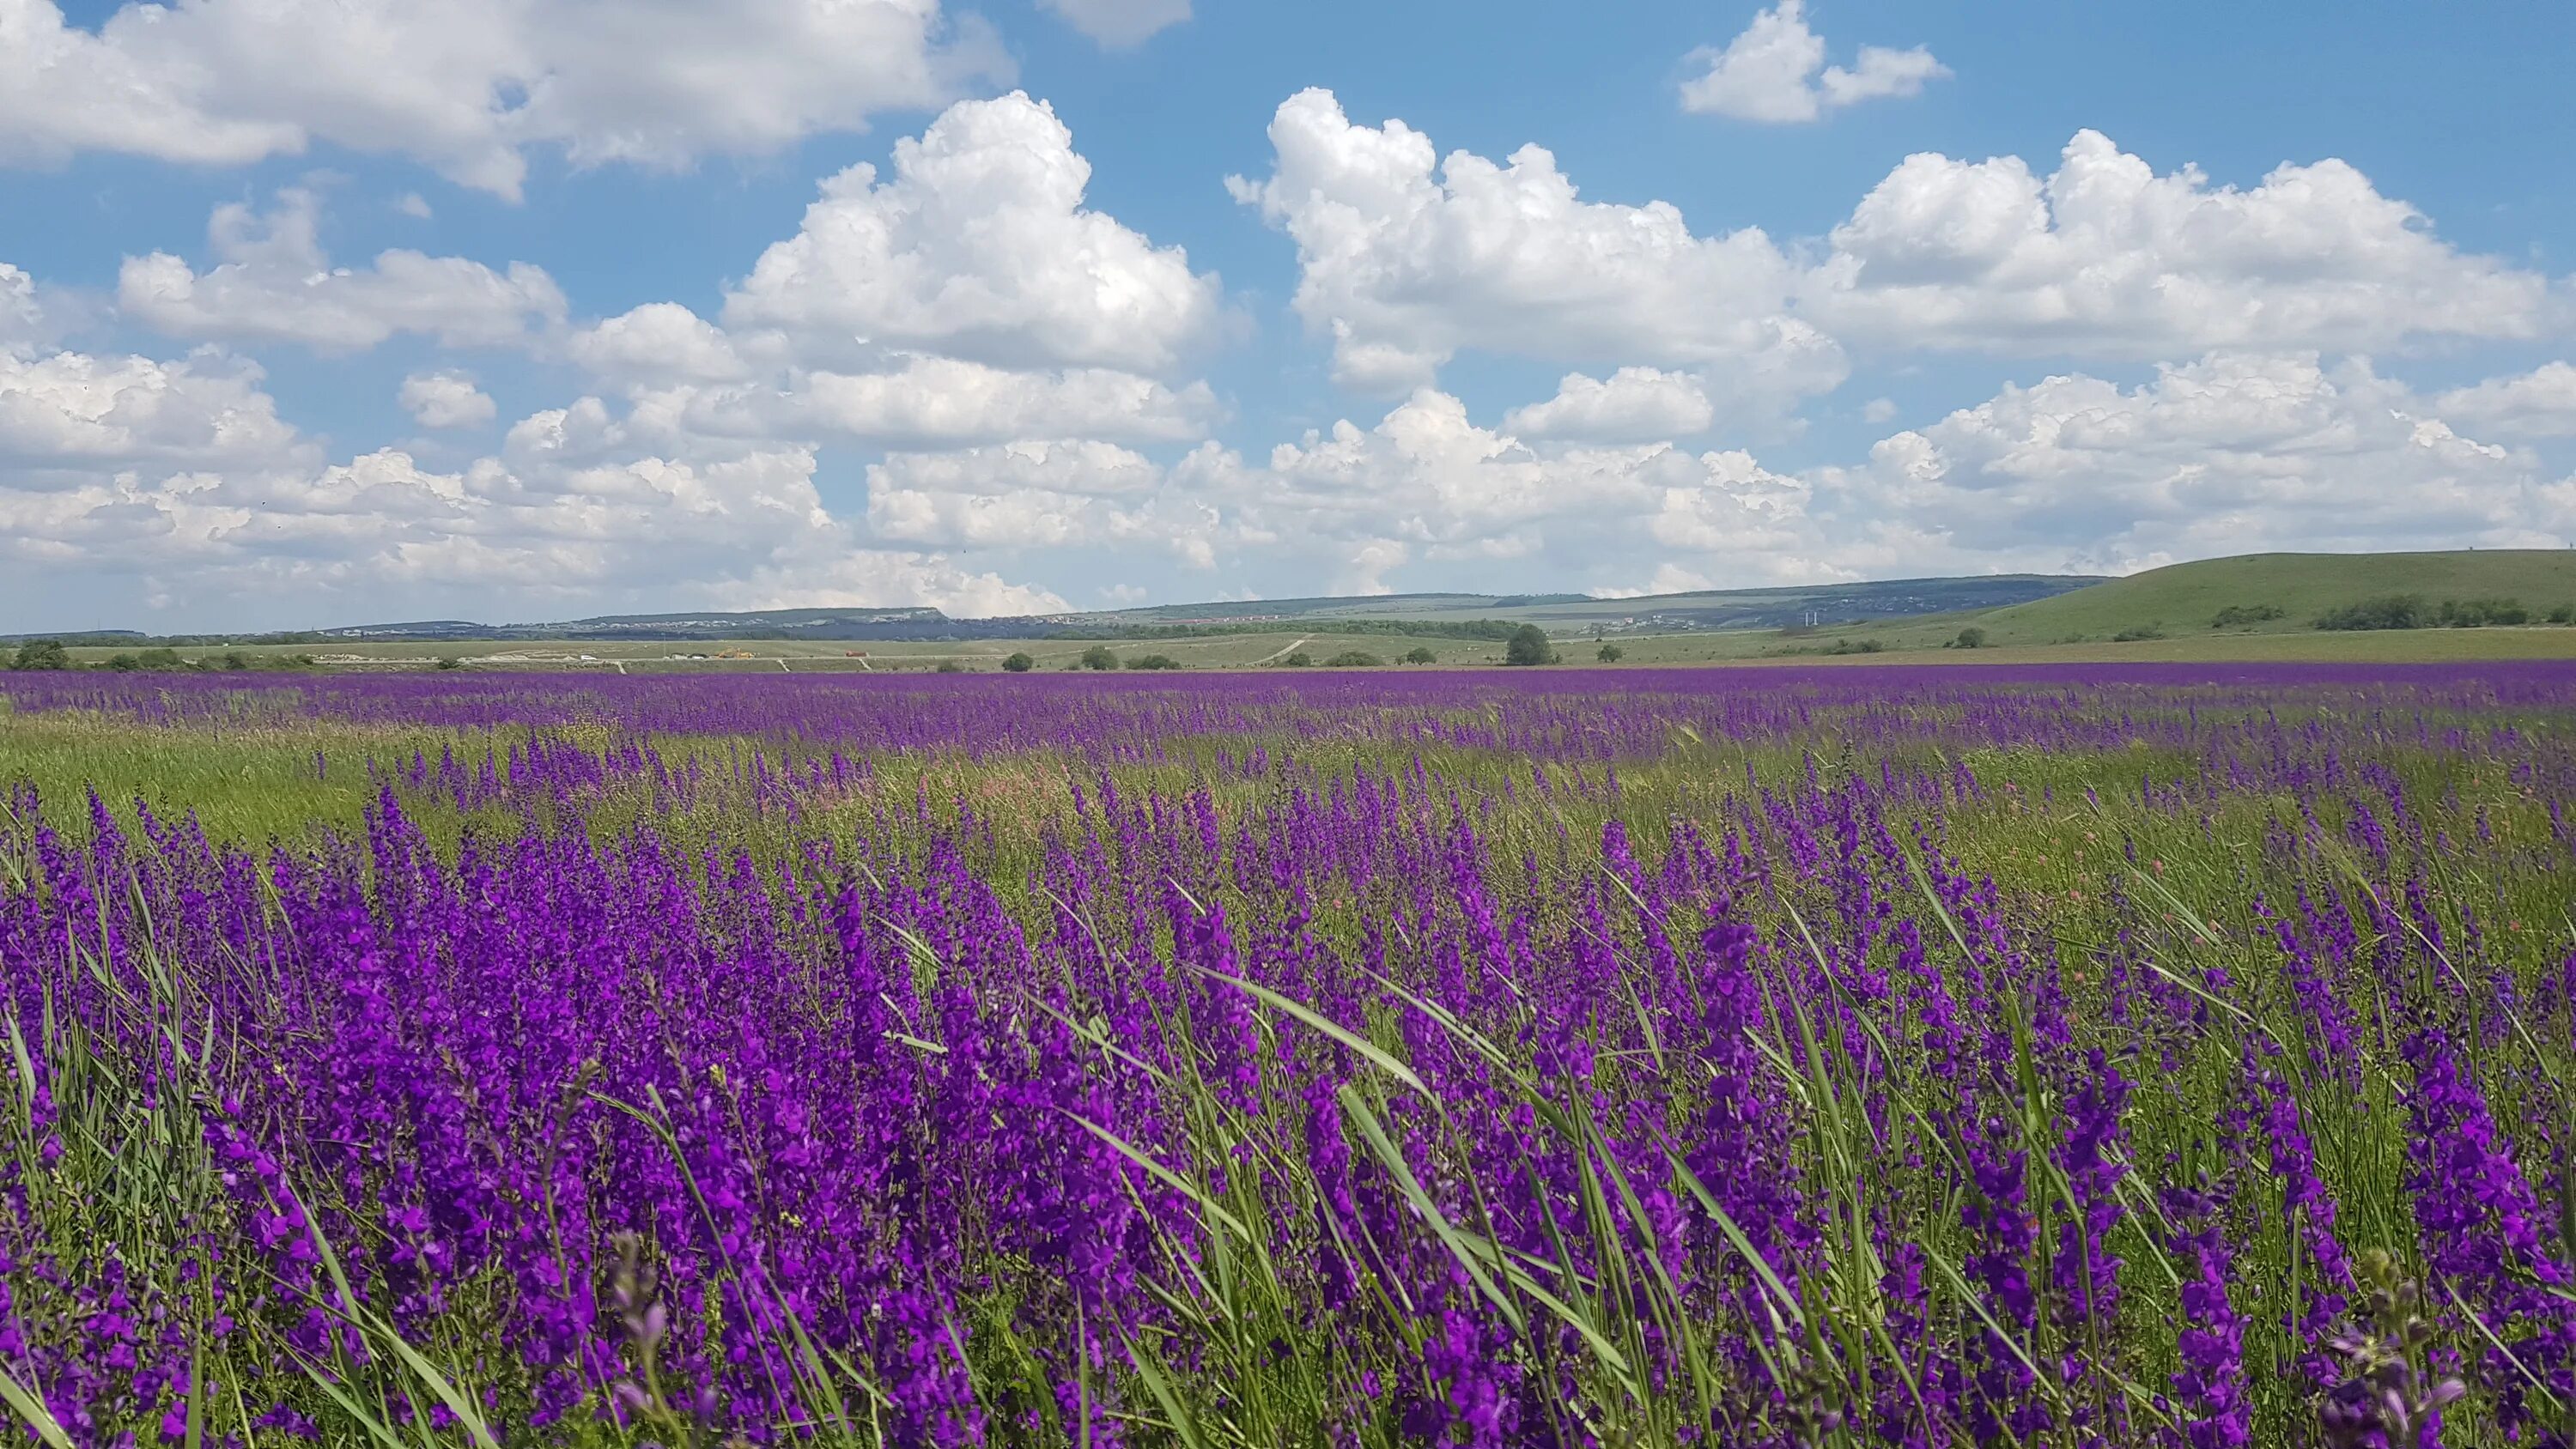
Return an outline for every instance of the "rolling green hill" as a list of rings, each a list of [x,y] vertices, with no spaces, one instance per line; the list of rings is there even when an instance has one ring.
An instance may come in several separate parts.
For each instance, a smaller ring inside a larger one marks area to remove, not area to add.
[[[2233,626],[2229,632],[2286,633],[2309,631],[2326,611],[2403,593],[2431,600],[2516,599],[2538,617],[2562,605],[2576,605],[2576,550],[2506,550],[2371,554],[2259,554],[2177,564],[2045,599],[1983,612],[1974,619],[1996,645],[2108,640],[2123,632],[2150,628],[2172,638],[2211,634],[2221,610],[2278,608],[2282,617]]]

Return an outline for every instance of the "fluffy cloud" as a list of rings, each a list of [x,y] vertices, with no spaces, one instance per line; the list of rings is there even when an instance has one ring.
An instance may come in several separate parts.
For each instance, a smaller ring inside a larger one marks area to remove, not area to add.
[[[214,355],[167,363],[135,356],[99,357],[69,351],[37,358],[0,352],[0,460],[13,464],[0,474],[24,473],[18,482],[40,481],[46,470],[71,465],[123,466],[174,463],[212,467],[296,457],[299,445],[294,429],[279,418],[256,367]]]
[[[398,401],[421,427],[436,429],[475,427],[492,422],[497,414],[494,399],[480,391],[468,375],[451,371],[412,374],[404,379],[398,393]]]
[[[1196,567],[1212,567],[1217,514],[1206,505],[1161,492],[1162,470],[1140,455],[1100,442],[1010,445],[937,454],[897,454],[869,470],[868,527],[880,541],[945,548],[1014,550],[1084,546],[1167,552]]]
[[[1106,47],[1116,48],[1136,45],[1163,29],[1191,18],[1191,0],[1040,0],[1043,7],[1061,16],[1065,21]]]
[[[572,358],[584,368],[605,378],[635,383],[726,382],[744,379],[751,371],[726,333],[677,303],[651,303],[575,331],[565,343]]]
[[[2525,374],[2496,378],[2440,395],[2438,410],[2448,419],[2510,435],[2538,437],[2576,437],[2576,365],[2555,360]]]
[[[1704,432],[1714,420],[1714,408],[1698,382],[1690,377],[1649,368],[1626,367],[1603,380],[1576,373],[1564,377],[1554,398],[1513,409],[1503,421],[1506,431],[1532,438],[1566,438],[1600,442],[1641,442]]]
[[[1261,466],[1207,444],[1174,469],[1174,485],[1188,496],[1224,507],[1230,543],[1267,552],[1319,553],[1339,563],[1338,587],[1381,590],[1391,572],[1410,563],[1547,558],[1562,571],[1632,575],[1648,542],[1689,550],[1699,564],[1754,583],[1829,575],[1803,522],[1807,485],[1763,469],[1744,453],[1692,453],[1668,445],[1538,448],[1472,422],[1458,398],[1425,389],[1367,430],[1347,421],[1276,448]]]
[[[862,163],[825,182],[798,235],[771,246],[725,304],[728,331],[775,329],[813,364],[840,367],[873,361],[889,349],[928,351],[1007,367],[1098,366],[1145,373],[1162,373],[1220,327],[1218,279],[1193,273],[1180,248],[1160,248],[1109,216],[1081,206],[1091,168],[1049,106],[1017,92],[991,101],[960,103],[895,148],[891,179]]]
[[[22,269],[0,262],[0,351],[34,345],[49,334],[32,278]]]
[[[138,597],[210,602],[218,598],[273,620],[311,621],[319,612],[408,608],[539,614],[619,601],[753,607],[775,602],[926,603],[973,614],[1061,608],[1058,597],[915,547],[885,547],[822,506],[811,449],[771,444],[718,446],[699,439],[664,449],[591,398],[515,425],[503,450],[444,473],[390,447],[336,462],[279,417],[256,368],[209,351],[179,362],[62,352],[42,359],[0,352],[0,560],[0,604],[20,618],[61,610],[65,577],[127,582]],[[405,390],[426,409],[482,396],[458,379],[423,377]]]
[[[505,274],[461,257],[430,257],[414,250],[387,250],[366,270],[331,267],[318,242],[318,200],[309,190],[280,191],[278,208],[263,216],[238,203],[216,209],[208,229],[217,264],[202,274],[178,257],[163,253],[127,258],[119,273],[118,306],[125,315],[172,336],[296,342],[322,351],[363,351],[400,332],[429,335],[450,346],[495,345],[524,337],[530,322],[560,321],[566,299],[543,269],[513,262]]]
[[[1545,149],[1525,145],[1502,165],[1461,150],[1440,161],[1428,137],[1396,120],[1377,128],[1352,124],[1329,91],[1310,89],[1281,104],[1269,128],[1276,168],[1263,182],[1228,178],[1233,194],[1295,240],[1301,265],[1294,307],[1312,330],[1333,340],[1336,376],[1355,387],[1394,392],[1425,385],[1451,356],[1468,349],[1556,360],[1697,367],[1715,372],[1724,391],[1790,398],[1829,389],[1845,375],[1843,357],[1833,341],[1787,311],[1797,270],[1759,229],[1703,238],[1666,202],[1637,207],[1584,202]]]
[[[0,156],[51,162],[83,150],[116,151],[196,164],[240,164],[322,143],[414,157],[460,183],[516,198],[532,146],[557,149],[575,164],[682,165],[702,154],[768,154],[815,132],[858,129],[882,110],[933,106],[980,80],[1008,78],[1009,62],[981,24],[947,25],[936,0],[755,0],[715,7],[688,0],[448,0],[435,6],[332,0],[201,0],[181,6],[127,3],[93,33],[67,24],[56,0],[0,0]]]
[[[805,373],[797,377],[786,396],[801,418],[824,430],[912,447],[1070,437],[1140,441],[1189,441],[1201,437],[1222,412],[1206,383],[1196,381],[1176,390],[1149,378],[1106,369],[1011,372],[953,359],[916,357],[896,372],[867,374]]]
[[[2252,189],[2212,188],[2193,166],[2165,175],[2088,130],[2069,141],[2056,172],[2042,179],[2015,156],[1970,163],[1927,152],[1906,158],[1830,235],[1831,255],[1800,282],[1801,314],[1839,335],[1864,337],[1890,349],[1954,348],[2150,359],[2224,348],[2372,350],[2425,337],[2512,338],[2539,335],[2570,320],[2569,298],[2541,275],[2461,252],[2432,234],[2423,216],[2404,202],[2382,196],[2362,173],[2339,159],[2279,167]]]
[[[1818,120],[1825,112],[1877,98],[1915,96],[1929,80],[1947,77],[1951,73],[1922,46],[1905,50],[1863,45],[1853,68],[1824,65],[1825,43],[1807,25],[1800,0],[1782,0],[1772,9],[1759,12],[1747,28],[1724,48],[1694,51],[1690,62],[1707,65],[1705,72],[1681,85],[1683,109],[1767,123],[1802,123]]]
[[[2220,354],[2158,370],[2155,380],[2129,390],[2086,375],[2054,376],[2030,387],[2008,386],[1987,402],[1879,442],[1863,469],[1826,471],[1818,483],[1836,512],[1920,533],[1934,556],[2119,571],[2170,560],[2282,548],[2351,549],[2554,544],[2576,519],[2528,454],[2464,437],[2423,402],[2356,362],[2327,369],[2311,354]]]

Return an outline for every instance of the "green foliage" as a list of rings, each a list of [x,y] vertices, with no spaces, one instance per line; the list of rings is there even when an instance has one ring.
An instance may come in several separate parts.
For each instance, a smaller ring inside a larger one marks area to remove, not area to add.
[[[2576,624],[2576,606],[2562,605],[2551,610],[2546,617],[2546,622],[2555,625]]]
[[[2112,636],[2112,642],[2119,643],[2140,642],[2158,640],[2165,638],[2165,632],[2158,625],[2134,625],[2120,631]]]
[[[1361,650],[1344,650],[1325,660],[1327,667],[1360,668],[1381,666],[1386,662],[1377,655]]]
[[[1119,667],[1119,657],[1104,645],[1095,645],[1083,651],[1079,661],[1082,668],[1097,671],[1113,670]]]
[[[1155,653],[1135,657],[1126,661],[1125,668],[1132,670],[1158,671],[1182,669],[1182,665],[1177,659],[1165,654]]]
[[[1984,647],[1988,641],[1987,631],[1981,627],[1970,626],[1961,629],[1947,647],[1959,649],[1976,649]]]
[[[1228,621],[1222,623],[1093,627],[1077,626],[1053,632],[1056,638],[1176,639],[1222,637],[1234,635],[1291,633],[1300,634],[1396,635],[1484,641],[1507,641],[1520,626],[1509,620],[1442,621],[1365,617],[1330,617],[1313,619]]]
[[[955,659],[947,659],[940,662],[934,672],[941,673],[959,673],[968,672],[967,666]]]
[[[2518,602],[2511,599],[2486,598],[2461,601],[2445,600],[2437,613],[2437,622],[2444,627],[2520,626],[2529,623],[2530,613]]]
[[[2316,628],[2335,631],[2398,630],[2439,627],[2460,628],[2521,625],[2530,622],[2530,611],[2511,598],[2447,599],[2435,606],[2419,595],[2390,595],[2326,612],[2316,619]]]
[[[1437,655],[1427,647],[1418,645],[1401,656],[1401,661],[1406,664],[1425,665],[1437,663]]]
[[[1596,661],[1607,664],[1619,662],[1624,656],[1624,651],[1616,644],[1602,643],[1596,651]]]
[[[1292,651],[1277,661],[1280,667],[1310,667],[1313,663],[1313,659],[1307,651],[1301,649]]]
[[[67,649],[58,639],[28,640],[20,645],[10,665],[10,669],[24,671],[55,671],[69,669],[71,665]]]
[[[2212,618],[2210,628],[2217,629],[2245,627],[2285,618],[2287,611],[2277,604],[2266,603],[2255,605],[2230,605],[2219,610]]]
[[[450,671],[463,669],[463,661],[455,655],[441,655],[435,661],[432,668],[443,671]]]
[[[1515,666],[1530,666],[1554,663],[1557,655],[1544,630],[1535,624],[1525,624],[1518,627],[1510,636],[1506,645],[1505,664]]]
[[[1015,651],[1004,659],[1001,666],[1006,672],[1015,673],[1029,672],[1036,666],[1033,657],[1024,651]]]

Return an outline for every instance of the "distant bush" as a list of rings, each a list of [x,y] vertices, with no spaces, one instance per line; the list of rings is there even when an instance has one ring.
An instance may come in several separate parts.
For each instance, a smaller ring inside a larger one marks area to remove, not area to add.
[[[940,661],[934,672],[943,673],[959,673],[968,672],[967,666],[959,661],[952,659]]]
[[[2244,627],[2285,618],[2286,610],[2275,604],[2233,605],[2221,609],[2212,619],[2209,627],[2216,629]]]
[[[1125,665],[1128,670],[1180,670],[1184,666],[1171,656],[1157,653],[1139,656],[1129,659]]]
[[[1987,633],[1983,628],[1970,626],[1961,629],[1953,640],[1946,647],[1961,649],[1977,649],[1985,646],[1988,639]]]
[[[1310,667],[1313,663],[1312,657],[1308,652],[1301,649],[1292,651],[1277,661],[1280,667]]]
[[[2547,623],[2559,625],[2576,624],[2576,606],[2564,605],[2550,611],[2546,618]]]
[[[1360,650],[1347,650],[1333,655],[1324,662],[1329,667],[1380,667],[1386,662],[1375,654]]]
[[[59,671],[71,668],[71,662],[66,647],[57,640],[28,640],[18,647],[9,668],[21,671]]]
[[[2474,599],[2465,601],[2444,601],[2437,614],[2437,622],[2444,627],[2518,626],[2530,622],[2530,612],[2513,599]]]
[[[221,667],[228,672],[246,671],[251,667],[248,659],[237,651],[225,653],[222,659]]]
[[[2328,611],[2317,619],[2316,627],[2322,630],[2394,630],[2439,627],[2466,628],[2529,624],[2532,613],[2516,600],[2503,598],[2446,600],[2435,606],[2419,595],[2392,595]]]
[[[1001,666],[1006,672],[1017,673],[1029,672],[1034,668],[1035,662],[1032,656],[1025,652],[1014,652],[1004,659]]]
[[[1435,664],[1437,660],[1436,654],[1426,646],[1416,646],[1401,657],[1402,663],[1421,665]]]
[[[1515,666],[1543,665],[1555,662],[1556,654],[1544,631],[1536,624],[1524,624],[1515,631],[1507,643],[1505,653],[1505,664]]]
[[[1602,663],[1617,663],[1623,658],[1624,652],[1617,644],[1602,643],[1596,652],[1596,659]]]
[[[1884,647],[1881,641],[1874,638],[1867,638],[1855,641],[1838,637],[1833,644],[1820,652],[1830,655],[1870,654],[1883,652]]]
[[[450,655],[441,655],[434,661],[433,669],[445,671],[458,670],[463,668],[463,663],[460,658]]]
[[[137,656],[138,667],[148,670],[174,670],[184,667],[182,659],[175,648],[157,647],[141,651]]]
[[[1094,645],[1082,652],[1079,661],[1082,668],[1097,671],[1113,670],[1119,667],[1118,655],[1104,645]]]
[[[2167,636],[2160,627],[2153,625],[2141,625],[2131,627],[2114,634],[2111,641],[2116,643],[2137,642],[2163,639]]]
[[[2350,631],[2411,629],[2426,627],[2435,615],[2420,595],[2391,595],[2330,610],[2318,617],[2314,624],[2319,630]]]

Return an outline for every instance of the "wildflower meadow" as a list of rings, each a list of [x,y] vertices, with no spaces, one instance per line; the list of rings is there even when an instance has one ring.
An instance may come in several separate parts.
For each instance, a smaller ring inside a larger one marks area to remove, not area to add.
[[[0,699],[0,1437],[46,1445],[1892,1446],[2569,1445],[2576,1423],[2576,664],[2111,666],[941,677],[11,676]]]

